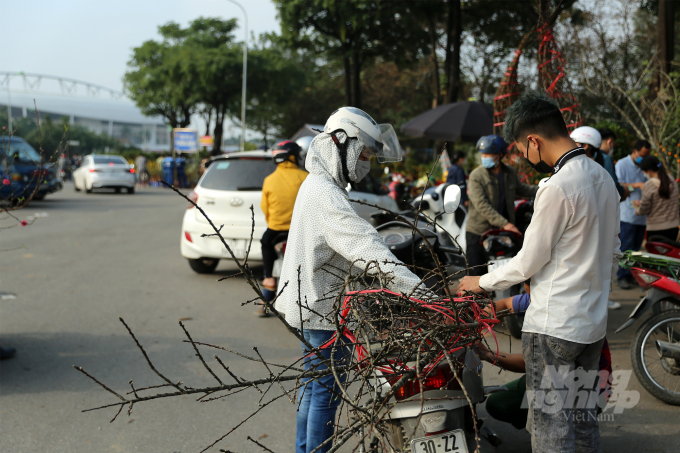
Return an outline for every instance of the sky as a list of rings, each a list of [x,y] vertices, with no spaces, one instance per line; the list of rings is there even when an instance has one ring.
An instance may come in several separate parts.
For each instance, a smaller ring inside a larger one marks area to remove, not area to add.
[[[0,55],[0,71],[19,71],[64,77],[83,81],[122,91],[122,79],[133,48],[150,39],[158,39],[157,27],[171,21],[177,22],[184,26],[200,16],[209,17],[238,18],[239,27],[235,34],[238,40],[243,40],[243,14],[240,8],[226,0],[23,0],[0,0],[0,41],[2,48]],[[280,30],[275,7],[271,0],[240,0],[248,15],[249,35]]]

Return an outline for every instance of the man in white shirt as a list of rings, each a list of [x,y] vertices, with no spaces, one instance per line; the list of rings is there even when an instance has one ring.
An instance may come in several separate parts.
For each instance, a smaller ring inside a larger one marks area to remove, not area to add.
[[[619,196],[613,181],[605,169],[587,157],[584,150],[571,139],[557,104],[543,94],[528,93],[508,109],[504,129],[507,142],[515,141],[518,148],[535,169],[553,175],[541,184],[535,200],[535,210],[520,253],[504,266],[481,277],[464,277],[457,291],[479,292],[505,289],[531,278],[531,304],[525,315],[522,340],[523,353],[527,368],[527,393],[529,408],[528,430],[532,435],[532,452],[600,452],[602,448],[596,414],[597,397],[590,398],[597,390],[596,374],[607,321],[607,302],[611,286],[612,271],[620,255],[619,226]],[[572,372],[579,368],[584,379],[576,380]]]

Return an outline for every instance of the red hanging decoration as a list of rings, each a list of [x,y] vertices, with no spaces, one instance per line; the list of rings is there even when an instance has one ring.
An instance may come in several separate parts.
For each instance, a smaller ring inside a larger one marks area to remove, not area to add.
[[[583,123],[583,119],[581,115],[578,102],[576,98],[572,93],[571,87],[565,74],[564,69],[565,62],[562,54],[557,47],[552,31],[546,23],[538,29],[539,38],[538,59],[539,82],[545,90],[549,97],[555,99],[558,103],[568,129],[573,129],[579,126]]]

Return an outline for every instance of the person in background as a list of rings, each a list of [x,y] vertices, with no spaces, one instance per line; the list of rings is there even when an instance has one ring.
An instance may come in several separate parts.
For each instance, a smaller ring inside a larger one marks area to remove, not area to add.
[[[178,154],[174,162],[176,167],[177,173],[177,183],[180,188],[184,188],[188,187],[185,169],[186,164],[186,160],[182,156],[181,154]]]
[[[207,162],[208,164],[209,158],[203,158],[200,163],[199,170],[199,180],[201,176],[202,177],[205,172],[206,168],[206,167]]]
[[[651,150],[651,144],[644,140],[638,140],[633,147],[633,152],[628,156],[619,160],[615,166],[617,177],[621,184],[629,190],[629,200],[620,202],[620,229],[621,251],[634,250],[640,250],[645,234],[646,216],[635,214],[635,201],[641,199],[642,194],[641,190],[646,180],[642,171],[639,166],[643,159],[649,155]],[[630,271],[619,267],[617,274],[617,283],[622,290],[631,289],[635,283]]]
[[[148,177],[147,163],[147,159],[144,155],[140,154],[135,160],[135,177],[138,184],[141,187],[143,179],[143,176],[145,173]],[[145,180],[148,181],[148,178]]]
[[[63,174],[63,180],[67,181],[70,180],[71,167],[69,159],[66,156],[66,154],[61,154],[59,158],[57,167],[59,171],[58,177],[62,177]]]
[[[678,201],[679,196],[677,182],[666,173],[663,163],[656,156],[646,156],[640,164],[640,168],[648,180],[643,184],[641,200],[634,201],[636,215],[647,215],[647,237],[649,238],[655,235],[662,236],[673,241],[677,241],[678,229],[680,222],[680,212]]]
[[[389,192],[389,196],[398,202],[401,201],[405,194],[406,188],[405,184],[406,180],[402,174],[398,173],[393,173],[390,183],[388,184]]]
[[[496,228],[521,233],[514,224],[515,220],[514,203],[516,196],[533,198],[538,190],[538,186],[527,185],[519,182],[516,169],[501,162],[507,148],[507,144],[499,135],[490,135],[479,139],[477,143],[477,150],[481,155],[482,165],[474,169],[470,174],[468,183],[469,199],[469,209],[466,230],[466,253],[470,275],[482,275],[486,273],[487,252],[481,243],[481,236],[488,230]]]
[[[597,130],[599,131],[601,138],[601,143],[600,150],[607,155],[612,158],[615,150],[615,146],[616,136],[612,130],[608,128],[602,128]]]
[[[600,148],[602,141],[600,133],[597,129],[587,126],[582,126],[574,130],[570,135],[575,142],[586,150],[586,155],[605,168],[614,181],[621,200],[627,199],[628,195],[627,189],[620,184],[616,175],[615,166],[613,161],[609,155],[603,152]]]
[[[175,184],[174,177],[175,163],[173,159],[169,153],[165,155],[162,161],[162,165],[163,179],[167,184],[174,186]]]
[[[446,182],[452,184],[458,185],[461,189],[462,194],[461,201],[464,205],[468,206],[467,183],[467,177],[463,167],[467,157],[466,153],[459,151],[453,154],[453,164],[449,168]]]
[[[526,428],[529,408],[522,404],[525,398],[527,375],[523,374],[520,378],[505,384],[509,391],[493,393],[487,397],[485,408],[488,414],[497,420],[512,424],[517,429]],[[509,371],[518,373],[526,373],[526,366],[523,355],[519,353],[499,353],[497,357],[495,352],[490,351],[481,341],[477,347],[481,359],[501,367]],[[598,415],[611,394],[610,387],[610,377],[612,372],[611,355],[606,336],[600,352],[599,369],[599,386],[600,400],[598,406]],[[526,293],[500,300],[495,303],[497,312],[508,309],[512,313],[518,313],[525,312],[530,304],[530,286],[529,281],[525,281],[524,286]],[[485,310],[491,314],[491,310],[488,306]]]
[[[308,173],[298,168],[300,148],[298,144],[288,139],[275,145],[272,154],[277,166],[275,171],[264,179],[262,191],[261,207],[266,219],[267,227],[261,239],[261,244],[264,269],[264,277],[262,282],[263,294],[269,302],[276,296],[276,281],[273,275],[273,266],[277,257],[275,249],[275,240],[283,236],[287,238],[291,223],[295,203],[298,192]],[[256,314],[261,317],[268,316],[264,306],[260,305]]]

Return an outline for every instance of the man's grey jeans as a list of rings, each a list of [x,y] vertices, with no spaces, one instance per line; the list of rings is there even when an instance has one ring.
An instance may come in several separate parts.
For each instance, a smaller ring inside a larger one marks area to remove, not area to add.
[[[601,442],[597,417],[597,373],[603,339],[591,344],[581,344],[542,334],[523,332],[522,337],[522,346],[526,367],[527,403],[529,408],[527,428],[532,437],[532,453],[593,452],[602,452]]]

